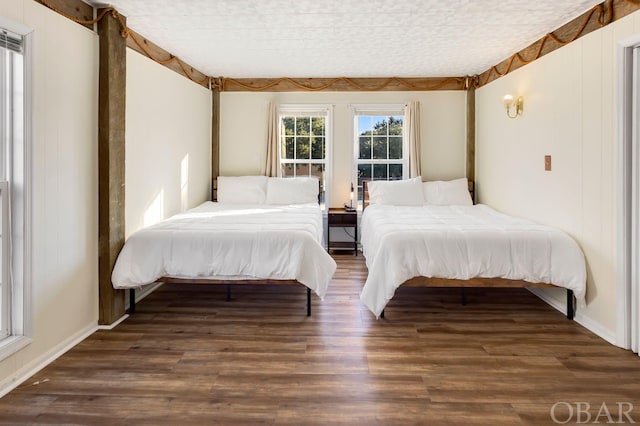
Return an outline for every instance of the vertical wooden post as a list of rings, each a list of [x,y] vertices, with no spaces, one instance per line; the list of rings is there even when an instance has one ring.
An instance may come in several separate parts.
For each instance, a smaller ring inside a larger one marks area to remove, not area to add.
[[[220,157],[219,153],[220,143],[220,87],[217,86],[212,89],[212,141],[211,162],[212,160],[211,169],[211,176],[213,180],[219,176],[220,164]]]
[[[98,23],[99,47],[99,205],[99,323],[108,325],[113,323],[125,314],[125,291],[113,289],[111,281],[111,273],[117,257],[124,243],[125,210],[125,109],[126,79],[126,41],[121,35],[122,29],[118,20],[109,13]]]
[[[472,82],[467,89],[467,97],[466,120],[467,124],[466,163],[466,176],[468,180],[475,181],[475,87]]]

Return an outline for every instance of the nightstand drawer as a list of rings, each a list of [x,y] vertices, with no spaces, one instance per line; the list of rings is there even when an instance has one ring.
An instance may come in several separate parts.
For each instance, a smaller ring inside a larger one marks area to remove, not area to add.
[[[328,217],[328,222],[330,226],[339,226],[348,225],[352,226],[357,224],[357,212],[344,212],[337,213],[329,212]]]

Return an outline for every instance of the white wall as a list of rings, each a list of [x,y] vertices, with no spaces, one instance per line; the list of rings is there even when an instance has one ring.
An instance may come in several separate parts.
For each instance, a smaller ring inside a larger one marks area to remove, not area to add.
[[[616,137],[616,42],[640,32],[640,12],[636,12],[543,57],[479,89],[476,95],[476,181],[479,201],[503,211],[564,229],[578,241],[586,255],[588,271],[587,308],[577,313],[584,323],[610,341],[615,340],[616,322],[616,191],[618,142]],[[514,120],[507,118],[500,99],[507,93],[524,96],[524,115]],[[553,289],[547,291],[547,295],[561,303],[564,291]],[[552,155],[552,171],[544,172],[544,155]]]
[[[53,12],[32,0],[0,1],[0,15],[34,30],[33,106],[34,130],[32,163],[33,175],[32,285],[33,299],[33,341],[26,347],[0,362],[0,394],[18,378],[30,371],[58,351],[94,330],[98,319],[98,184],[97,157],[98,57],[98,36],[91,31]]]
[[[212,103],[211,91],[191,81],[131,49],[127,49],[126,137],[125,200],[125,230],[126,236],[139,229],[192,207],[208,199],[210,190]]]
[[[221,92],[220,175],[260,174],[266,156],[267,110],[269,102],[307,104],[334,104],[333,165],[333,178],[329,205],[338,207],[349,200],[353,149],[351,121],[349,104],[398,104],[415,100],[421,103],[422,170],[423,180],[448,179],[464,177],[466,172],[466,95],[464,91],[434,91],[430,92],[333,92],[311,93],[271,92],[260,93],[244,92]]]

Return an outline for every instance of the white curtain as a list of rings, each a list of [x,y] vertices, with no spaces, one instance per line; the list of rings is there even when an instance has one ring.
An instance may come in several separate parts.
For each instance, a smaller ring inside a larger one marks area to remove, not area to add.
[[[269,103],[268,113],[267,134],[267,152],[265,164],[261,173],[266,176],[279,176],[279,149],[278,130],[279,122],[278,105],[273,103]]]
[[[409,145],[409,175],[411,178],[421,176],[420,153],[420,104],[416,101],[412,101],[407,105],[406,114],[407,119],[406,128]]]

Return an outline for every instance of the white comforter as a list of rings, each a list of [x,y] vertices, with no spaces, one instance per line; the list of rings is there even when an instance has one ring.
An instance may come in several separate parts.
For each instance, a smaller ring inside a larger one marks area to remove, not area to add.
[[[178,278],[241,279],[295,279],[311,289],[322,299],[336,268],[336,263],[323,248],[323,231],[321,210],[318,205],[312,204],[283,206],[265,205],[239,205],[205,202],[200,206],[130,235],[118,257],[112,275],[112,283],[115,288],[130,288],[152,283],[164,276]]]
[[[583,253],[574,240],[561,230],[502,214],[485,205],[463,206],[406,206],[370,205],[364,212],[361,224],[362,245],[369,273],[361,295],[362,302],[378,317],[399,286],[405,281],[416,276],[434,277],[466,280],[474,277],[501,278],[547,283],[571,289],[580,305],[584,305],[586,282],[586,267]]]

